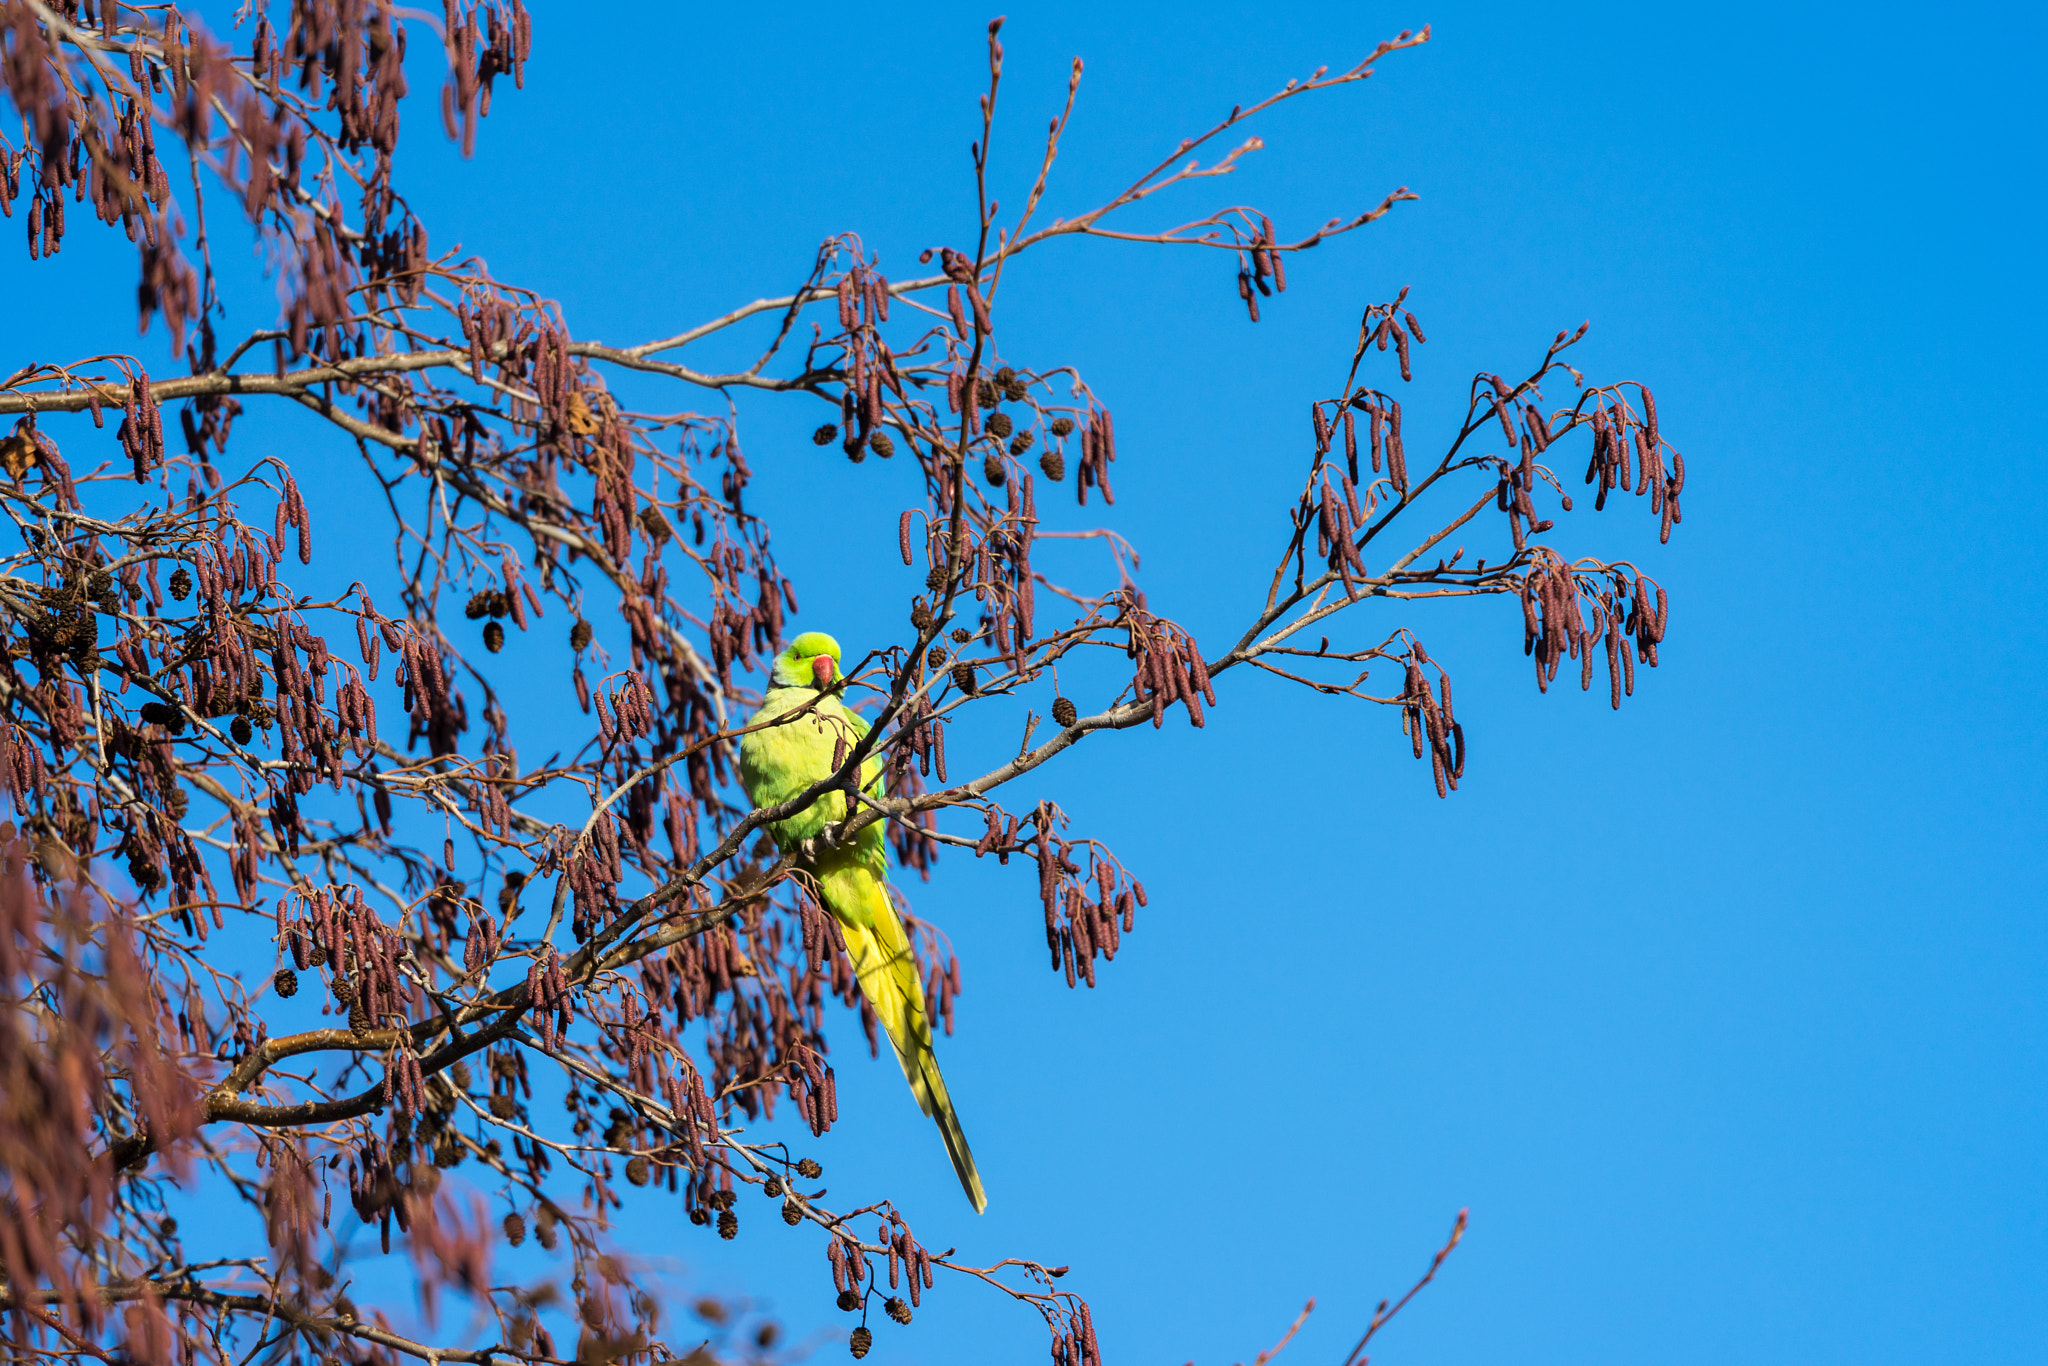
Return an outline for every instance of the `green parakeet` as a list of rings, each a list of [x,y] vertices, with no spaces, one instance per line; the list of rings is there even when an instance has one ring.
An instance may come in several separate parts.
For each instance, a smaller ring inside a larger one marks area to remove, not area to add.
[[[781,850],[801,852],[826,907],[839,923],[860,989],[886,1031],[921,1111],[935,1119],[958,1177],[978,1214],[986,1208],[986,1194],[935,1057],[926,1003],[908,936],[888,894],[885,827],[880,820],[864,827],[850,845],[818,851],[812,842],[847,816],[844,795],[830,791],[805,809],[768,827]],[[845,706],[833,687],[842,681],[839,644],[829,634],[810,632],[799,635],[774,662],[768,694],[741,741],[740,778],[755,807],[771,807],[791,799],[831,773],[869,729],[865,720]],[[881,792],[880,761],[871,757],[861,771],[863,791]],[[809,712],[781,725],[762,724],[809,707]]]

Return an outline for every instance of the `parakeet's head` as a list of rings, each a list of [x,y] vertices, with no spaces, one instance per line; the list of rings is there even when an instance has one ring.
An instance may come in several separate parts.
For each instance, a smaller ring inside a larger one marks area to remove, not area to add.
[[[821,632],[806,632],[797,636],[776,659],[772,671],[772,684],[777,687],[810,686],[822,691],[841,679],[839,670],[840,646],[832,636]]]

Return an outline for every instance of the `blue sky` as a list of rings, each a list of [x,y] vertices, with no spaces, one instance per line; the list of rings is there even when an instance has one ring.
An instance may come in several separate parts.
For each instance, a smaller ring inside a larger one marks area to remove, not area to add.
[[[1025,258],[1005,299],[1006,344],[1034,364],[1077,363],[1118,416],[1117,525],[1139,547],[1151,600],[1215,651],[1258,601],[1300,473],[1306,401],[1337,386],[1360,306],[1406,286],[1430,337],[1409,390],[1411,440],[1449,420],[1474,369],[1526,369],[1556,328],[1594,322],[1579,359],[1596,379],[1644,379],[1689,467],[1685,524],[1663,551],[1636,504],[1565,520],[1566,548],[1654,563],[1674,603],[1663,660],[1628,705],[1531,683],[1512,603],[1381,611],[1349,628],[1360,637],[1411,624],[1452,671],[1473,754],[1463,791],[1440,803],[1389,715],[1233,676],[1204,732],[1177,726],[1090,741],[1018,799],[1053,796],[1145,879],[1153,905],[1092,994],[1045,972],[1032,876],[948,857],[915,900],[960,946],[968,989],[942,1055],[993,1199],[975,1222],[891,1064],[840,1056],[843,1125],[813,1149],[839,1192],[895,1193],[927,1242],[1072,1264],[1112,1362],[1246,1361],[1318,1297],[1286,1360],[1339,1361],[1379,1298],[1406,1288],[1464,1205],[1472,1230],[1439,1279],[1377,1342],[1380,1362],[2041,1361],[2048,1274],[2048,957],[2040,477],[2047,433],[2041,340],[2042,13],[2019,7],[1285,7],[1045,5],[1012,7],[996,180],[1018,199],[1075,52],[1089,67],[1048,212],[1083,209],[1226,109],[1428,20],[1436,38],[1368,83],[1290,105],[1255,129],[1268,144],[1232,182],[1194,187],[1147,222],[1179,221],[1224,200],[1259,204],[1290,234],[1409,184],[1421,201],[1289,264],[1291,291],[1248,326],[1222,261],[1085,241]],[[503,87],[471,162],[447,152],[425,101],[409,112],[414,200],[436,232],[561,303],[578,335],[625,343],[664,334],[799,279],[821,237],[850,228],[900,277],[921,248],[968,238],[983,11],[952,7],[717,7],[679,19],[538,3],[526,91]],[[880,560],[912,491],[902,468],[828,458],[802,438],[818,411],[743,400],[750,463],[811,626],[861,648],[900,636],[910,580],[842,575],[847,553]],[[796,1331],[837,1321],[817,1240],[782,1228],[764,1203],[730,1246],[651,1208],[628,1219],[628,1242],[675,1256],[681,1284],[766,1297]],[[0,329],[0,365],[128,345],[126,248],[94,247],[84,222],[53,264],[0,256],[0,279],[42,326]],[[964,1285],[940,1285],[910,1331],[879,1325],[878,1361],[1040,1361],[1031,1316]],[[300,477],[345,548],[360,472],[315,461]],[[262,287],[232,295],[228,334],[270,321]]]

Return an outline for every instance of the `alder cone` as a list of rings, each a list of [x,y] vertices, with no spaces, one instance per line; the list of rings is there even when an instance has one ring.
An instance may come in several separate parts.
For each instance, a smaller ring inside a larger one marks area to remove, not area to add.
[[[509,1244],[514,1247],[518,1247],[524,1242],[527,1231],[525,1220],[516,1212],[506,1214],[502,1222],[503,1231]]]
[[[798,1173],[808,1179],[818,1179],[822,1174],[822,1166],[813,1159],[807,1157],[799,1160],[797,1167]]]
[[[275,993],[282,998],[288,999],[296,995],[299,986],[297,974],[292,969],[283,969],[276,973],[273,982]]]
[[[1063,480],[1066,470],[1064,455],[1060,450],[1049,448],[1041,454],[1039,464],[1041,470],[1050,481],[1059,482]]]
[[[873,1336],[870,1329],[863,1325],[852,1330],[849,1339],[849,1349],[853,1358],[860,1359],[867,1355],[872,1346]]]
[[[651,1165],[646,1157],[636,1155],[626,1163],[625,1174],[629,1183],[637,1187],[645,1187],[651,1179]]]
[[[1061,696],[1055,698],[1051,710],[1052,719],[1062,727],[1071,727],[1079,717],[1076,706],[1071,699]]]
[[[848,1313],[858,1309],[861,1302],[861,1295],[853,1290],[849,1289],[839,1292],[836,1302],[839,1309]]]
[[[909,1305],[899,1297],[891,1296],[885,1301],[884,1308],[888,1317],[900,1325],[908,1325],[912,1320],[912,1311]]]

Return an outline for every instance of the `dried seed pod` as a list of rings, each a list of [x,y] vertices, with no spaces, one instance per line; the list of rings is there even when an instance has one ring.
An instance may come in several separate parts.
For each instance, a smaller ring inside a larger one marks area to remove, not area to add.
[[[1034,444],[1035,434],[1028,430],[1016,432],[1009,445],[1009,450],[1012,456],[1021,456]]]
[[[636,1187],[645,1187],[651,1179],[651,1165],[645,1156],[636,1155],[625,1164],[625,1175],[629,1183]]]
[[[1077,707],[1072,700],[1063,696],[1059,696],[1054,699],[1051,709],[1051,715],[1055,722],[1063,727],[1073,726],[1078,717]]]
[[[862,463],[866,457],[866,439],[857,433],[849,432],[842,444],[842,448],[852,463]]]
[[[991,414],[985,422],[986,431],[999,439],[1006,439],[1013,433],[1013,421],[1008,414],[999,411]]]
[[[1063,451],[1049,448],[1041,455],[1039,463],[1042,471],[1050,481],[1057,482],[1063,480],[1066,470]]]
[[[951,674],[954,685],[962,692],[971,696],[976,693],[976,671],[973,665],[964,662],[954,666]]]
[[[515,1248],[524,1243],[527,1231],[525,1221],[519,1213],[513,1212],[506,1215],[501,1223],[507,1242]]]
[[[487,651],[494,653],[501,652],[505,642],[505,633],[501,624],[494,620],[486,623],[483,629],[482,638]]]
[[[673,535],[673,530],[666,517],[659,507],[651,504],[642,509],[639,520],[649,539],[657,545],[662,544]],[[505,595],[499,594],[501,601]]]
[[[700,1207],[689,1210],[689,1219],[694,1225],[703,1226],[710,1222],[711,1216],[708,1210]]]
[[[892,438],[884,431],[879,430],[872,432],[867,443],[877,456],[886,459],[893,457],[895,447]]]
[[[1075,424],[1070,417],[1062,415],[1053,418],[1049,425],[1049,429],[1052,435],[1057,438],[1064,438],[1073,431]]]
[[[950,633],[950,638],[957,644],[964,645],[972,639],[972,633],[963,627],[957,627]]]
[[[942,592],[947,580],[947,570],[942,564],[934,564],[928,572],[926,579],[926,587],[933,592]]]
[[[920,633],[929,629],[933,622],[932,610],[927,602],[921,597],[914,600],[910,616],[911,624]]]
[[[1016,381],[1016,373],[1012,367],[1006,365],[996,369],[991,378],[995,384],[1007,391]]]
[[[777,1176],[769,1175],[764,1182],[763,1190],[764,1195],[771,1198],[777,1197],[783,1194],[784,1188],[782,1180]]]
[[[912,1312],[909,1305],[899,1297],[891,1296],[886,1299],[884,1305],[885,1312],[890,1319],[902,1325],[908,1325],[912,1320]]]
[[[183,602],[190,594],[193,586],[193,576],[185,566],[181,565],[171,574],[168,585],[170,594],[174,600]]]
[[[479,620],[490,614],[492,593],[487,590],[481,590],[471,596],[465,606],[465,617],[470,620]]]
[[[296,995],[299,986],[297,974],[292,969],[284,969],[277,972],[273,980],[273,988],[280,998],[288,999]]]
[[[934,670],[943,667],[949,657],[948,651],[942,645],[934,644],[927,653],[927,665]]]
[[[985,480],[991,487],[1000,488],[1007,483],[1007,470],[1000,455],[991,452],[984,460],[983,472]]]
[[[849,1350],[855,1359],[864,1358],[871,1348],[873,1337],[870,1329],[863,1325],[852,1330],[849,1339]]]
[[[488,1101],[488,1108],[493,1117],[502,1120],[509,1120],[515,1117],[517,1110],[517,1102],[513,1096],[505,1094],[493,1094]]]
[[[573,625],[570,633],[569,640],[572,650],[580,652],[589,645],[593,637],[593,628],[586,620],[578,619]]]
[[[839,1309],[847,1312],[851,1312],[859,1308],[861,1301],[861,1295],[856,1291],[849,1289],[839,1292],[836,1302]]]
[[[812,438],[815,444],[822,447],[830,444],[838,436],[838,429],[835,423],[825,423],[817,428],[814,432]]]
[[[975,392],[977,404],[984,409],[993,409],[1000,403],[1001,397],[994,383],[988,377],[982,377],[976,381]]]
[[[797,1166],[798,1173],[808,1179],[814,1180],[822,1176],[822,1166],[813,1159],[809,1158],[799,1159]]]
[[[359,1036],[368,1032],[371,1026],[371,1020],[368,1010],[361,1000],[357,998],[349,1007],[348,1021],[352,1033]]]
[[[794,1227],[800,1224],[803,1219],[802,1206],[793,1198],[785,1201],[782,1207],[781,1214],[786,1225]]]
[[[246,746],[253,740],[253,729],[247,717],[237,715],[230,724],[230,732],[232,737],[237,744]]]
[[[325,965],[328,961],[329,956],[325,947],[316,941],[308,950],[306,956],[306,965],[312,968],[317,968]]]
[[[717,1228],[720,1238],[727,1240],[732,1240],[736,1238],[739,1224],[735,1211],[728,1209],[719,1214],[717,1222]]]

